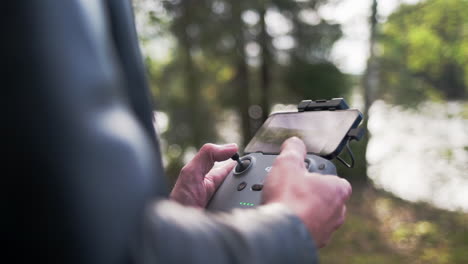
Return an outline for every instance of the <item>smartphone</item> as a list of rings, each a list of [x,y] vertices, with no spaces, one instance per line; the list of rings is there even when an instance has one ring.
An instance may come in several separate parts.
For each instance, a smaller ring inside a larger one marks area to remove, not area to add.
[[[288,138],[295,136],[301,138],[306,145],[307,153],[316,155],[331,159],[337,156],[346,144],[348,131],[353,128],[356,128],[362,120],[362,113],[356,109],[349,109],[345,110],[323,111],[289,112],[277,113],[271,114],[249,143],[245,149],[245,153],[251,153],[260,152],[264,154],[279,154],[282,143]]]

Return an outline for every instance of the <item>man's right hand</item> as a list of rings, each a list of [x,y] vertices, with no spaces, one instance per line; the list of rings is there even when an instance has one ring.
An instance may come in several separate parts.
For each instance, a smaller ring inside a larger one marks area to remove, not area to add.
[[[306,157],[306,149],[304,143],[296,136],[285,141],[282,146],[281,153],[276,159],[265,183],[263,194],[263,203],[280,203],[291,209],[302,220],[309,231],[318,247],[324,247],[329,241],[333,232],[337,229],[344,223],[346,211],[345,203],[350,197],[352,190],[351,185],[344,179],[331,175],[324,175],[308,172],[305,167],[304,161]]]

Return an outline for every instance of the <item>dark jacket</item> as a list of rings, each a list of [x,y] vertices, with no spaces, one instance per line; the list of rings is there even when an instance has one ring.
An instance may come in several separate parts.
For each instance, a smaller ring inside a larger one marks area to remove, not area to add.
[[[264,206],[256,210],[235,211],[229,214],[209,214],[199,210],[183,207],[169,200],[161,162],[158,140],[153,128],[150,98],[133,19],[131,4],[128,0],[43,0],[25,1],[15,0],[2,2],[2,83],[4,114],[3,151],[6,155],[6,175],[4,183],[7,217],[2,220],[3,239],[7,239],[12,257],[20,262],[104,264],[102,263],[312,263],[316,260],[312,241],[301,221],[286,209],[277,205]]]

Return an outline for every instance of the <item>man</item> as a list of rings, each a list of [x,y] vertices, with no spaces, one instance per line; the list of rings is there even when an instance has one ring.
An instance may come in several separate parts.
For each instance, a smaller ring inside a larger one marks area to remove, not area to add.
[[[263,191],[263,205],[251,210],[235,210],[230,213],[211,214],[202,210],[234,164],[212,169],[214,162],[226,160],[238,150],[236,145],[205,145],[190,163],[183,168],[175,187],[169,195],[165,184],[157,138],[154,131],[145,75],[134,26],[131,5],[128,0],[71,0],[65,1],[44,0],[40,1],[7,1],[3,7],[2,25],[7,25],[3,51],[7,64],[4,84],[7,112],[5,133],[6,171],[11,171],[4,184],[8,200],[5,237],[11,249],[6,254],[21,253],[13,255],[17,262],[80,263],[316,263],[316,248],[327,244],[333,231],[343,223],[346,211],[345,202],[352,192],[348,182],[335,176],[325,176],[308,173],[304,167],[305,146],[298,138],[292,138],[286,141],[270,172]]]

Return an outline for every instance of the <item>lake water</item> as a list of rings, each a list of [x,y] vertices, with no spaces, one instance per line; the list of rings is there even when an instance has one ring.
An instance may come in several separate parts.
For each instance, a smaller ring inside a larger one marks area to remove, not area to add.
[[[385,189],[406,200],[428,202],[443,209],[468,211],[468,120],[466,116],[467,105],[462,103],[425,103],[416,109],[409,110],[387,104],[382,101],[377,101],[372,106],[369,112],[369,129],[371,136],[366,157],[369,163],[368,174],[376,186]]]

